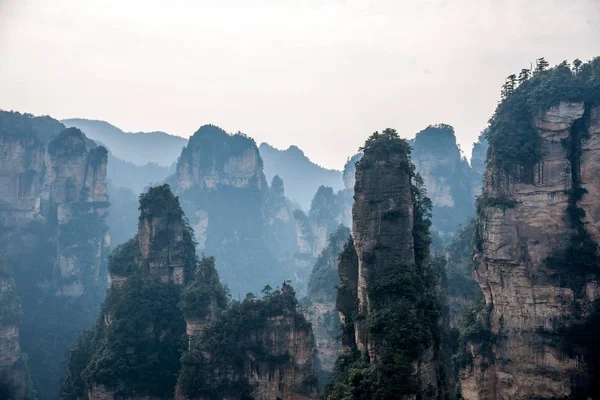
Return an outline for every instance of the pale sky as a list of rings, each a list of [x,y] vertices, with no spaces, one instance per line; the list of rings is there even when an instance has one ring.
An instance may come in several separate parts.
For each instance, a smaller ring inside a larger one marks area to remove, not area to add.
[[[127,131],[162,131],[188,137],[202,124],[213,123],[231,132],[243,131],[259,142],[266,141],[281,149],[296,143],[314,161],[328,168],[340,168],[372,131],[392,126],[408,139],[429,124],[442,122],[454,125],[461,147],[467,152],[493,112],[503,80],[543,55],[553,65],[565,59],[587,60],[600,53],[600,0],[382,0],[376,1],[312,0],[166,1],[0,0],[0,108],[61,118],[77,117],[106,120]]]

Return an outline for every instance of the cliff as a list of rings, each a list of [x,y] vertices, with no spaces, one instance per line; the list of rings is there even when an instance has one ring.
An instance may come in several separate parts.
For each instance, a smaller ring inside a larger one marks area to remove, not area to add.
[[[0,398],[19,400],[33,399],[34,395],[32,390],[27,361],[27,356],[21,352],[19,333],[19,329],[22,319],[22,306],[16,290],[11,268],[0,261]]]
[[[462,155],[456,141],[453,127],[445,124],[430,125],[416,135],[412,143],[413,150],[411,156],[417,172],[421,175],[427,188],[427,192],[433,203],[432,216],[432,224],[442,237],[449,237],[473,212],[474,207],[473,186],[474,182],[480,181],[482,175],[472,170],[467,161]]]
[[[317,387],[318,382],[314,374],[315,344],[310,324],[297,309],[297,303],[293,289],[284,283],[281,289],[273,290],[265,287],[263,300],[250,296],[241,302],[234,302],[218,317],[214,323],[205,329],[202,336],[190,344],[190,348],[182,359],[182,369],[178,384],[177,399],[246,399],[269,400],[277,398],[287,400],[305,400],[316,399]]]
[[[361,398],[415,398],[432,399],[445,395],[440,348],[443,327],[441,323],[438,280],[428,261],[430,200],[424,196],[421,179],[416,176],[409,158],[410,147],[408,142],[399,138],[395,130],[387,129],[380,133],[376,132],[365,142],[364,155],[356,168],[355,201],[353,207],[353,245],[345,248],[340,258],[339,270],[340,282],[337,303],[343,323],[343,344],[345,353],[338,362],[341,367],[327,391],[330,399],[346,398],[350,393]],[[362,371],[359,377],[355,376],[357,370]]]
[[[265,284],[264,277],[268,277],[269,282],[280,282],[293,276],[292,268],[281,262],[269,247],[267,238],[271,236],[269,230],[280,210],[274,209],[264,210],[269,196],[278,208],[276,190],[269,188],[264,177],[262,161],[254,140],[240,133],[231,135],[213,125],[204,125],[190,139],[179,159],[175,176],[171,178],[174,188],[180,197],[182,206],[195,232],[198,250],[213,255],[219,260],[218,267],[221,278],[235,296],[242,295],[248,292],[258,292]]]
[[[564,63],[550,70],[540,69],[516,88],[508,80],[504,90],[504,97],[492,119],[488,136],[490,146],[483,195],[478,204],[478,218],[476,230],[475,278],[484,294],[485,302],[476,321],[478,328],[470,331],[461,385],[464,399],[598,398],[598,354],[590,336],[594,334],[597,309],[594,302],[598,299],[598,214],[596,161],[598,157],[597,136],[600,130],[598,101],[600,58],[572,70]]]
[[[307,295],[303,303],[306,303],[306,315],[313,327],[317,350],[317,367],[320,377],[321,384],[325,384],[328,377],[334,370],[335,362],[341,353],[341,343],[336,339],[340,334],[340,321],[335,304],[337,289],[340,283],[338,271],[338,258],[351,238],[349,229],[340,225],[336,231],[330,235],[328,245],[321,253],[317,259],[312,270],[309,281]]]
[[[125,399],[159,399],[173,396],[186,329],[184,317],[179,308],[181,288],[196,273],[197,261],[193,240],[193,233],[186,223],[178,200],[172,193],[168,185],[151,188],[139,198],[140,213],[137,236],[117,247],[109,257],[109,268],[112,284],[102,308],[102,314],[93,330],[83,335],[75,349],[71,352],[68,369],[61,390],[61,399],[86,398],[90,400],[97,400],[117,397]]]
[[[29,355],[33,381],[41,399],[51,398],[57,390],[66,349],[74,342],[77,332],[92,324],[104,293],[106,278],[106,258],[109,239],[105,222],[108,205],[106,185],[107,153],[103,147],[98,147],[77,129],[67,129],[55,119],[11,112],[0,112],[0,242],[2,250],[13,269],[17,291],[23,303],[24,322],[21,326],[21,347]]]

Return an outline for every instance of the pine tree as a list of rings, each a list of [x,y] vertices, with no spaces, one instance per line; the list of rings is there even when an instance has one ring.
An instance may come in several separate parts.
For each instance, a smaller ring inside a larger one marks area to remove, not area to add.
[[[575,75],[577,75],[581,67],[582,63],[583,62],[579,59],[575,59],[572,64],[573,64],[573,71]]]
[[[531,71],[528,69],[522,69],[520,73],[519,72],[518,81],[519,85],[523,83],[529,79],[531,75]]]
[[[546,70],[549,66],[549,62],[544,59],[546,58],[542,57],[536,60],[536,65],[535,72],[538,73]]]

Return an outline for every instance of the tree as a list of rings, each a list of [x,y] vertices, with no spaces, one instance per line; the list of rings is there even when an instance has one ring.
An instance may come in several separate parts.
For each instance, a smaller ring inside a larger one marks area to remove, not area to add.
[[[519,73],[518,80],[519,85],[520,85],[529,79],[531,75],[531,71],[528,69],[521,69],[521,72]]]
[[[549,62],[544,59],[546,58],[542,57],[536,60],[536,67],[535,72],[537,73],[545,71],[549,66]]]
[[[582,63],[583,62],[579,59],[575,59],[572,64],[573,64],[573,71],[575,75],[577,75],[581,67]]]
[[[516,86],[517,76],[514,74],[507,76],[505,83],[502,87],[501,94],[502,99],[504,99],[508,97],[514,90]]]

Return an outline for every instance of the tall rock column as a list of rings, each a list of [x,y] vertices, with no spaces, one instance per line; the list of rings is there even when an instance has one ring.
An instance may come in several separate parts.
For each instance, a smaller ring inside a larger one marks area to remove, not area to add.
[[[368,287],[369,282],[393,266],[400,265],[414,269],[413,210],[410,162],[407,153],[402,151],[378,151],[375,147],[374,151],[366,151],[356,170],[355,197],[353,208],[353,227],[354,245],[358,258],[358,280],[357,284],[358,308],[360,315],[368,316],[373,306]],[[363,323],[356,325],[356,343],[359,350],[367,348],[372,359],[377,360],[376,339],[368,336]]]
[[[380,133],[376,132],[365,142],[363,158],[357,163],[353,217],[353,243],[346,245],[340,256],[339,267],[340,284],[336,304],[343,326],[342,338],[343,354],[338,362],[342,366],[327,389],[327,399],[344,399],[351,394],[360,398],[434,399],[445,395],[440,347],[443,331],[437,274],[433,272],[428,256],[430,239],[429,234],[431,202],[424,193],[422,180],[415,173],[409,157],[410,147],[407,141],[399,138],[395,130],[388,129]],[[354,372],[361,369],[366,372],[357,377]]]

